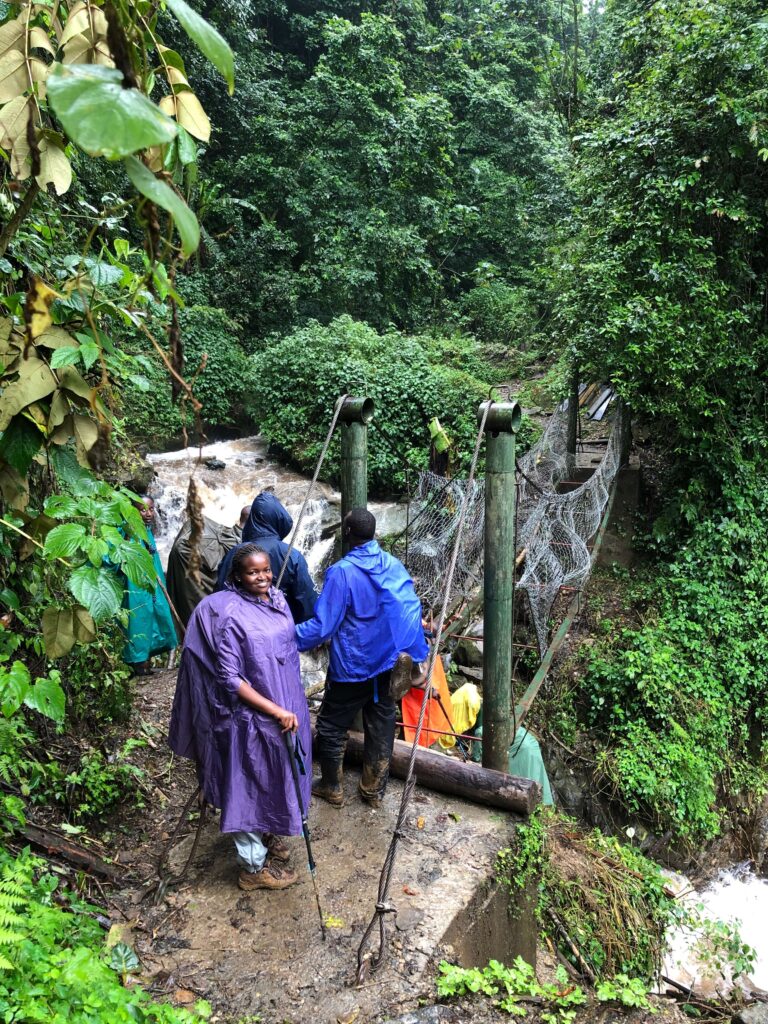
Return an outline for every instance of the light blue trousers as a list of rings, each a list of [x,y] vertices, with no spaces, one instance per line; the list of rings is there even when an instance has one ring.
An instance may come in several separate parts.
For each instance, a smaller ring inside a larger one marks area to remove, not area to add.
[[[245,871],[252,873],[260,871],[263,867],[267,857],[268,851],[267,847],[263,841],[264,832],[254,831],[256,832],[238,832],[232,834],[236,849],[238,863]]]

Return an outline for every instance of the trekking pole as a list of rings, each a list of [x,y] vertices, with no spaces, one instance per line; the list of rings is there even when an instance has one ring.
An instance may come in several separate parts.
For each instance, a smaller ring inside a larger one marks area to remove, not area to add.
[[[321,908],[319,892],[316,875],[316,868],[311,847],[309,827],[301,793],[297,764],[297,756],[291,732],[287,731],[283,734],[288,753],[289,761],[302,823],[302,831],[306,845],[308,860],[308,866],[312,880],[320,922],[322,940],[326,941],[326,930],[323,913]]]

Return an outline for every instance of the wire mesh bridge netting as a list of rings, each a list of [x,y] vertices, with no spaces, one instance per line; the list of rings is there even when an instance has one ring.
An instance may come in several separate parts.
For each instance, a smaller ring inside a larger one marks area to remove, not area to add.
[[[541,657],[548,646],[548,622],[554,601],[562,587],[582,588],[592,570],[589,543],[599,528],[621,460],[625,411],[618,407],[603,458],[588,479],[574,487],[573,483],[577,470],[575,456],[567,451],[568,411],[566,402],[552,416],[539,441],[518,462],[516,516],[516,553],[523,566],[516,587],[526,595]],[[435,609],[442,600],[445,579],[468,482],[458,479],[448,479],[426,472],[420,474],[416,491],[410,503],[408,528],[393,543],[392,550],[407,566],[425,607]],[[466,515],[449,607],[455,607],[470,600],[481,584],[483,565],[485,502],[484,480],[475,481],[469,494]],[[575,488],[562,492],[558,490],[566,481]]]

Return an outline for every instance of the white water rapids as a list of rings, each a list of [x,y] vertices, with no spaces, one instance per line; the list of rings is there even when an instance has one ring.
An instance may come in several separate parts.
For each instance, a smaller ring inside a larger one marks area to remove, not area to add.
[[[241,508],[250,504],[260,491],[271,488],[296,522],[310,479],[268,458],[266,441],[259,436],[212,443],[201,448],[196,447],[147,456],[157,475],[150,488],[157,505],[157,526],[155,531],[160,555],[164,565],[175,537],[184,519],[189,478],[194,473],[205,516],[218,523],[231,526],[238,522]],[[325,559],[333,545],[333,538],[321,539],[323,529],[340,523],[340,494],[325,483],[317,482],[294,545],[305,555],[316,584]],[[405,507],[394,503],[370,502],[369,507],[377,519],[377,534],[396,533],[405,526]],[[224,462],[224,469],[209,469],[205,463],[213,459]]]
[[[741,941],[756,949],[757,957],[751,970],[737,980],[736,985],[747,992],[768,992],[768,930],[765,925],[768,915],[768,879],[757,876],[746,861],[721,871],[713,882],[700,891],[696,892],[683,876],[668,875],[669,883],[682,902],[691,907],[701,907],[700,913],[711,920],[738,925]],[[680,928],[670,933],[668,950],[662,973],[705,997],[726,994],[733,989],[734,983],[727,968],[721,970],[710,940],[704,935]]]

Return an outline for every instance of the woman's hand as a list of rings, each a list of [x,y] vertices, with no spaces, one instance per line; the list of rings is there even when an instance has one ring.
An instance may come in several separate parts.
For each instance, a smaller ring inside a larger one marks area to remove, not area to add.
[[[298,719],[295,714],[281,707],[277,707],[274,713],[274,715],[281,727],[283,733],[290,731],[295,733],[298,729]]]

